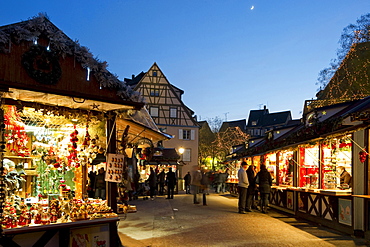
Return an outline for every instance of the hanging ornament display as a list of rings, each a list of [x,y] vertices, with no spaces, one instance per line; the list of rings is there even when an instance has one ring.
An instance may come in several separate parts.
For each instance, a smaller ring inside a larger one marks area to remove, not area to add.
[[[68,164],[70,167],[74,167],[78,168],[80,166],[78,158],[77,146],[78,138],[78,130],[76,129],[76,125],[74,125],[74,130],[70,135],[70,145],[68,149],[69,153],[68,160]]]
[[[27,146],[29,139],[25,130],[25,126],[20,117],[17,111],[15,106],[7,106],[6,111],[4,115],[4,122],[6,127],[6,131],[5,135],[7,143],[6,146],[7,148],[13,155],[25,157],[26,156],[30,156],[30,152]]]
[[[366,160],[368,156],[368,153],[364,151],[360,151],[359,154],[359,156],[360,162],[364,163]]]

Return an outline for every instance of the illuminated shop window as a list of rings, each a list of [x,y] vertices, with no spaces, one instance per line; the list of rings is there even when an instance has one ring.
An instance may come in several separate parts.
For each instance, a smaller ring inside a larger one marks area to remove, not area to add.
[[[293,170],[295,162],[293,158],[293,151],[281,151],[279,154],[278,166],[279,168],[278,181],[279,179],[279,185],[286,185],[293,186]]]
[[[265,163],[267,169],[270,173],[273,180],[273,183],[276,183],[276,153],[269,153],[271,154],[266,154],[266,158]]]
[[[312,188],[316,189],[319,188],[319,148],[318,144],[313,146],[301,147],[299,149],[299,187]]]
[[[322,143],[322,162],[323,166],[322,171],[322,189],[336,189],[341,188],[346,189],[351,187],[352,167],[351,161],[352,159],[352,144],[351,139],[346,136],[342,136],[344,137],[330,139]],[[349,174],[350,178],[346,179],[347,180],[342,179],[342,184],[340,178],[343,172],[343,167]]]

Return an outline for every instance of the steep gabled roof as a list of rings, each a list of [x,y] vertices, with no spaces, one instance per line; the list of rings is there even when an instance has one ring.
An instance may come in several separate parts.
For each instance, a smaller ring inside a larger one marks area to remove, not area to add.
[[[291,112],[289,111],[285,111],[273,113],[269,113],[268,109],[264,108],[266,109],[260,110],[251,110],[249,115],[247,128],[256,127],[264,127],[278,125],[285,124],[292,119],[291,116]]]
[[[262,120],[264,115],[269,114],[269,113],[268,109],[264,108],[263,110],[250,110],[247,126],[248,127],[258,126],[262,126],[262,124],[261,120]],[[257,124],[252,124],[255,123]]]
[[[80,45],[77,41],[73,41],[50,21],[44,14],[39,14],[39,15],[24,21],[0,27],[0,54],[8,54],[12,55],[12,50],[16,49],[16,46],[20,46],[22,42],[27,43],[34,42],[38,40],[44,42],[44,40],[49,43],[43,44],[43,49],[47,48],[58,56],[65,58],[71,57],[85,69],[89,68],[91,74],[96,80],[101,88],[106,88],[114,91],[122,99],[127,101],[144,103],[142,97],[123,82],[119,80],[117,75],[110,73],[107,68],[107,62],[103,62],[96,60],[88,48]]]
[[[240,119],[242,120],[237,120],[233,121],[223,122],[221,127],[219,131],[221,132],[226,131],[227,128],[232,128],[239,127],[241,131],[245,132],[246,123],[246,119]]]
[[[287,123],[288,122],[286,121],[291,119],[291,112],[289,111],[285,111],[283,112],[271,113],[263,116],[262,121],[262,126],[270,126],[283,124]]]

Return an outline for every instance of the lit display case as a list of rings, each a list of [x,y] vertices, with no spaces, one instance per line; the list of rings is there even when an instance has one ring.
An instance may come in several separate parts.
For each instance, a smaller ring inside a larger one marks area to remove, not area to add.
[[[273,182],[274,183],[276,183],[276,155],[277,157],[276,153],[268,153],[270,154],[266,154],[265,158],[265,162],[267,170],[270,172]]]
[[[335,189],[342,188],[343,185],[340,184],[340,178],[342,171],[343,167],[349,174],[351,177],[352,164],[351,166],[352,152],[352,144],[351,139],[346,136],[341,138],[334,138],[328,141],[322,145],[322,181],[322,189]]]
[[[279,185],[293,186],[293,170],[294,164],[293,155],[294,151],[280,151],[278,155],[278,168],[279,166],[278,172],[279,170],[278,179]]]
[[[299,187],[311,188],[315,189],[319,188],[319,145],[312,145],[314,146],[300,147],[299,150]]]

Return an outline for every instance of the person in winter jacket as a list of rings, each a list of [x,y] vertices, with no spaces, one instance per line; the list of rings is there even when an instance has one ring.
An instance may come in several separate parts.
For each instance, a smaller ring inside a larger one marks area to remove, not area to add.
[[[264,164],[262,164],[261,167],[260,171],[257,174],[255,182],[259,185],[258,186],[260,194],[261,200],[261,207],[262,213],[267,213],[267,207],[269,203],[269,197],[271,189],[272,183],[272,179],[271,175]]]
[[[248,177],[246,171],[247,167],[248,167],[247,163],[243,161],[240,165],[240,169],[238,171],[238,191],[239,195],[238,206],[238,212],[241,214],[245,214],[246,199],[247,193],[247,189],[249,185]]]

